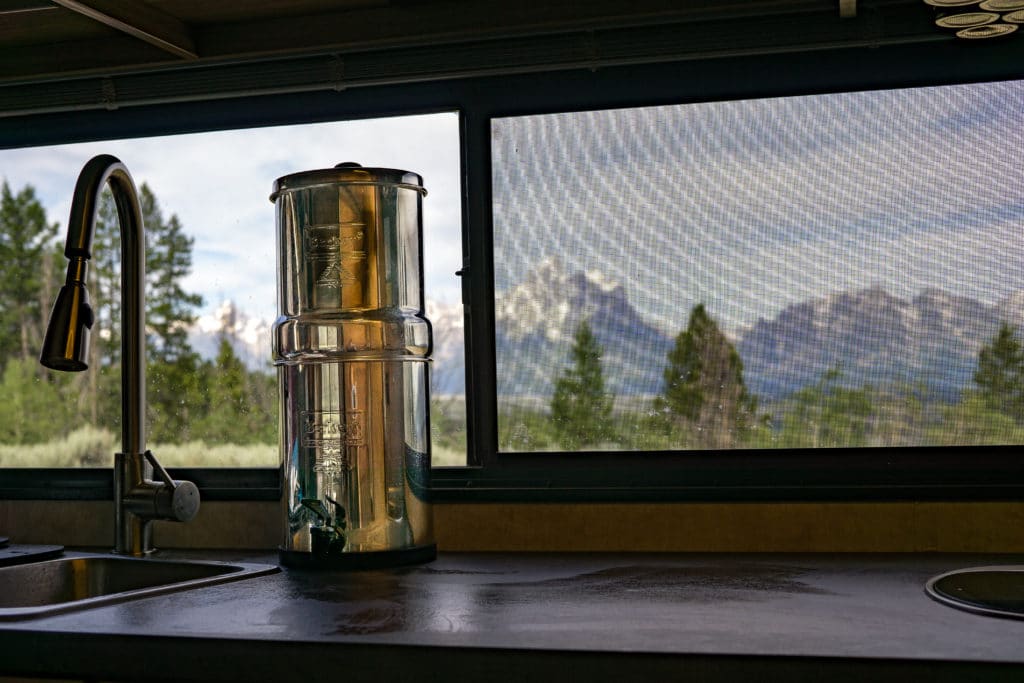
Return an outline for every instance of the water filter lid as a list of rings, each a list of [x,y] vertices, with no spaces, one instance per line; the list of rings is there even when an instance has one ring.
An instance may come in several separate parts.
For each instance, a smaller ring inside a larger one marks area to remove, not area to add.
[[[343,162],[331,168],[300,172],[286,175],[274,181],[270,201],[274,203],[281,194],[317,186],[338,185],[364,185],[393,186],[416,191],[425,196],[427,192],[423,185],[422,177],[418,174],[398,169],[363,167],[355,162]]]

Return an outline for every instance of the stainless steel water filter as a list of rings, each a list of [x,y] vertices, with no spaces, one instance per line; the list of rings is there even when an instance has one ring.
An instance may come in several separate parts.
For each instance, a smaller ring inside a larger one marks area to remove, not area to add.
[[[271,199],[277,208],[279,316],[273,326],[273,358],[279,374],[284,533],[280,559],[287,566],[357,568],[427,561],[435,557],[431,510],[426,498],[430,464],[428,373],[432,339],[430,324],[423,314],[421,201],[426,192],[417,173],[349,164],[289,175],[275,181]]]

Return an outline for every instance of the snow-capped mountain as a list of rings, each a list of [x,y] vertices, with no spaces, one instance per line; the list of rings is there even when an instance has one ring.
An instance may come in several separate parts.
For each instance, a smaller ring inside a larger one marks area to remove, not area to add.
[[[791,305],[771,319],[760,319],[733,340],[744,364],[744,378],[749,389],[764,400],[778,400],[820,379],[829,369],[840,368],[844,385],[885,387],[902,384],[926,387],[938,397],[953,400],[971,384],[981,346],[991,340],[1004,320],[1024,331],[1024,290],[991,305],[936,289],[926,289],[911,299],[901,299],[878,287],[864,290],[841,292]],[[645,320],[630,303],[624,286],[594,273],[568,272],[556,260],[544,261],[520,283],[496,295],[495,309],[498,392],[503,395],[550,397],[555,378],[570,365],[574,335],[581,321],[587,320],[603,352],[602,361],[606,386],[613,394],[652,395],[662,391],[662,373],[674,338]],[[221,334],[227,332],[237,355],[252,369],[269,369],[271,322],[247,315],[231,302],[224,302],[214,313],[201,317],[190,331],[189,342],[205,358],[214,358]],[[427,302],[426,314],[433,328],[432,392],[450,395],[465,390],[463,305]]]
[[[924,385],[943,398],[954,399],[971,384],[980,348],[992,338],[1003,321],[1018,325],[1024,321],[1024,292],[993,306],[935,289],[927,289],[911,300],[897,298],[877,287],[853,292],[844,292],[787,307],[771,320],[759,320],[743,337],[737,347],[744,364],[744,375],[748,386],[755,394],[777,399],[819,379],[830,368],[840,368],[846,385],[891,386],[898,383]]]
[[[271,360],[271,326],[272,322],[247,315],[233,301],[225,301],[212,313],[199,317],[189,331],[188,340],[193,349],[204,359],[215,359],[222,334],[226,334],[235,353],[250,370],[267,370]]]
[[[1024,290],[1012,294],[998,303],[996,306],[1000,319],[1018,327],[1024,325]]]
[[[1024,330],[1024,290],[992,305],[937,289],[926,289],[911,299],[901,299],[878,287],[842,292],[788,306],[770,320],[762,319],[731,337],[744,363],[744,377],[750,391],[765,400],[777,400],[821,379],[825,372],[838,367],[845,385],[857,387],[869,384],[880,388],[908,385],[927,388],[935,397],[953,401],[972,384],[980,347],[991,340],[1003,321]],[[556,261],[546,261],[518,285],[497,296],[495,315],[499,393],[549,396],[557,373],[569,365],[573,334],[580,321],[587,319],[604,352],[602,360],[607,388],[616,394],[654,394],[662,391],[662,373],[673,338],[644,320],[630,303],[623,286],[591,273],[568,272]]]
[[[215,359],[222,334],[226,334],[236,354],[250,370],[268,370],[271,362],[271,330],[273,321],[248,315],[231,301],[224,301],[214,312],[199,317],[190,329],[188,339],[193,349],[205,359]],[[461,304],[447,305],[426,301],[426,314],[432,324],[434,339],[434,383],[433,390],[444,393],[462,392],[464,382],[464,318]]]
[[[462,304],[444,304],[427,300],[425,314],[432,325],[433,343],[431,375],[431,392],[435,395],[456,394],[464,392],[465,380],[464,335],[464,316]]]
[[[594,273],[566,271],[558,261],[551,259],[543,262],[516,286],[496,296],[495,317],[499,394],[548,396],[560,371],[571,364],[570,354],[576,329],[583,320],[587,321],[603,351],[602,362],[606,387],[614,393],[651,393],[659,390],[664,360],[673,340],[643,319],[628,300],[624,286]]]
[[[557,258],[548,258],[543,261],[519,284],[496,297],[495,318],[502,335],[512,341],[520,341],[541,331],[544,338],[552,343],[571,341],[579,322],[602,311],[609,320],[617,315],[627,316],[630,321],[639,321],[639,317],[626,298],[624,289],[621,284],[607,279],[597,272],[568,271]]]

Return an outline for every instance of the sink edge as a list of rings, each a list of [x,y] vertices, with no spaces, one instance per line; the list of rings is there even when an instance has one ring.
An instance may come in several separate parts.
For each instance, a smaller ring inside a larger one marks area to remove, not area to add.
[[[217,575],[190,579],[92,597],[46,605],[17,607],[0,607],[0,622],[29,620],[132,601],[162,595],[239,581],[280,572],[279,566],[244,562],[228,562],[201,560],[136,558],[114,555],[107,553],[67,552],[61,557],[30,563],[28,565],[62,562],[69,560],[94,558],[122,562],[157,564],[180,564],[221,568],[228,568],[225,572]]]

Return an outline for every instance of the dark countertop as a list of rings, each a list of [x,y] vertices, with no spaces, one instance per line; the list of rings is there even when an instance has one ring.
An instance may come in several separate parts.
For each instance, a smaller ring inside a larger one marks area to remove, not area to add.
[[[786,679],[897,680],[927,676],[929,680],[1000,679],[1024,681],[1024,621],[975,615],[936,603],[923,593],[926,579],[948,570],[977,565],[1024,564],[1022,556],[937,555],[469,554],[442,553],[436,562],[416,567],[348,573],[285,570],[277,574],[27,621],[0,623],[0,675],[126,680],[312,681],[513,680],[655,680],[696,676],[702,680]],[[162,557],[276,563],[274,553],[167,552]]]

